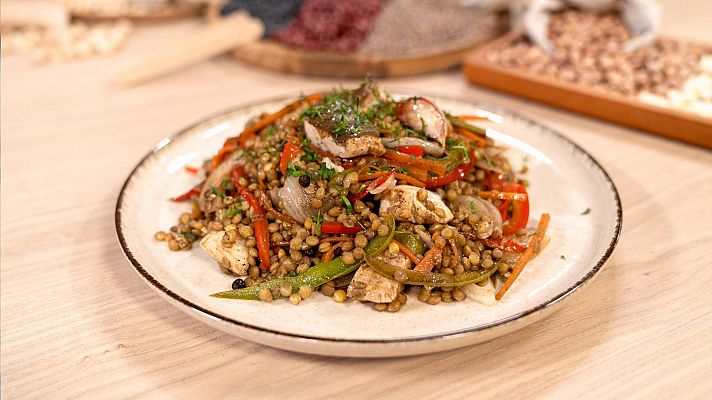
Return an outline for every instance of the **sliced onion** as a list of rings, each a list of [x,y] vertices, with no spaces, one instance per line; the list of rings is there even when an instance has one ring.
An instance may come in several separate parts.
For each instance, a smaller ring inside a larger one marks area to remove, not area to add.
[[[299,183],[299,178],[292,176],[288,176],[285,181],[284,186],[276,191],[277,202],[276,203],[285,213],[302,224],[307,218],[311,217],[311,197]]]
[[[490,216],[492,217],[493,223],[493,231],[492,236],[496,238],[502,236],[503,226],[503,222],[502,217],[498,209],[492,204],[490,200],[480,199],[482,198],[474,197],[478,200],[485,204],[489,211]]]
[[[396,186],[396,180],[394,176],[394,174],[391,174],[384,183],[374,188],[369,190],[369,193],[374,194],[378,194],[390,189],[391,189]]]
[[[222,207],[222,202],[220,197],[216,197],[214,201],[209,203],[206,200],[206,195],[212,192],[212,188],[219,188],[223,179],[229,178],[233,167],[237,165],[241,162],[241,151],[235,151],[229,155],[226,159],[215,168],[206,179],[202,187],[200,196],[198,198],[198,203],[201,209],[205,212],[212,212]]]
[[[502,169],[495,167],[491,165],[486,161],[481,158],[478,158],[475,163],[475,166],[479,168],[487,171],[494,172],[500,174],[506,174]]]
[[[501,215],[499,211],[490,201],[474,196],[461,195],[456,199],[455,204],[462,207],[466,207],[468,209],[472,206],[475,210],[475,214],[480,217],[485,216],[489,216],[492,220],[492,224],[485,237],[493,236],[494,237],[500,237],[502,234],[502,229],[503,223]]]
[[[427,232],[420,230],[414,230],[414,231],[420,238],[425,244],[428,249],[434,247],[434,243],[431,238],[428,234]]]
[[[421,139],[413,137],[404,137],[402,138],[383,138],[382,141],[385,147],[391,148],[395,148],[403,146],[419,146],[423,148],[424,153],[435,156],[439,157],[445,154],[445,150],[440,145],[434,142],[428,141]]]

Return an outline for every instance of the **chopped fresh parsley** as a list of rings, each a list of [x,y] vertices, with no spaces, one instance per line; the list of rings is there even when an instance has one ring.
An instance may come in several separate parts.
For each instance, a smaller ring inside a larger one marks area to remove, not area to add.
[[[289,162],[287,168],[287,173],[289,176],[298,177],[303,176],[301,175],[306,175],[313,179],[313,174],[299,166],[291,162]]]
[[[310,140],[305,138],[301,143],[300,147],[305,153],[301,156],[301,160],[305,162],[317,162],[320,157],[316,152],[311,149],[311,144]]]
[[[228,217],[233,217],[238,214],[242,214],[244,211],[242,204],[243,203],[239,201],[234,204],[232,208],[230,208],[227,212]]]
[[[182,232],[181,234],[186,238],[190,240],[195,240],[195,236],[192,233],[188,232]]]
[[[589,208],[585,209],[581,214],[582,215],[586,215],[590,213],[591,209]]]
[[[467,147],[460,141],[450,138],[446,139],[446,146],[449,153],[456,151],[460,151],[464,154],[463,158],[463,162],[469,162],[470,153]]]
[[[321,231],[321,227],[322,223],[326,220],[321,216],[320,210],[315,217],[312,217],[312,219],[315,231],[320,233]]]
[[[470,212],[474,214],[475,212],[476,214],[476,210],[474,202],[470,202],[469,208],[470,206]]]
[[[248,156],[253,159],[257,158],[257,156],[255,152],[251,150],[247,149],[245,150],[243,150],[241,154],[238,157],[238,159],[240,159],[245,156]]]
[[[215,187],[213,186],[211,186],[211,190],[215,195],[221,197],[219,198],[224,199],[225,197],[224,193]]]
[[[352,204],[351,203],[346,196],[342,194],[341,197],[342,200],[346,206],[347,210],[347,214],[352,214],[353,212]]]
[[[322,162],[318,171],[317,172],[318,176],[325,180],[330,180],[336,173],[335,169],[331,168],[328,167],[325,162]]]
[[[225,178],[221,181],[220,188],[221,188],[223,193],[234,191],[235,189],[234,185],[230,179]]]
[[[414,136],[419,138],[423,140],[428,140],[428,136],[425,132],[421,130],[417,130],[409,128],[405,128],[404,131],[409,134],[411,134],[408,136]]]

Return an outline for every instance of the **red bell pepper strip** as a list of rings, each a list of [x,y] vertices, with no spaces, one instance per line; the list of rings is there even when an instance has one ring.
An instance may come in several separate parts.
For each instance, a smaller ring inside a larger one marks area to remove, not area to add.
[[[529,219],[529,195],[525,201],[514,201],[512,204],[512,215],[508,222],[503,227],[503,234],[508,235],[513,234],[520,230],[525,228]],[[525,187],[522,184],[510,183],[504,186],[504,191],[511,192],[522,193],[527,194]]]
[[[443,186],[453,182],[467,177],[472,171],[475,161],[474,153],[471,147],[468,144],[469,157],[468,161],[462,163],[451,171],[441,176],[437,176],[429,178],[425,181],[426,188],[431,188]]]
[[[269,270],[270,266],[270,237],[268,229],[268,222],[265,217],[265,212],[257,200],[246,188],[238,187],[239,194],[249,203],[253,210],[253,225],[255,236],[261,267],[264,270]],[[233,176],[236,175],[234,171],[233,169]]]
[[[510,200],[503,200],[498,209],[501,215],[503,222],[506,222],[509,218],[509,214],[507,211],[509,206],[511,202]]]
[[[487,176],[485,182],[487,183],[491,190],[495,190],[502,191],[504,187],[506,176],[502,174],[494,172],[490,172]]]
[[[299,145],[291,143],[285,143],[284,146],[280,161],[280,170],[283,175],[287,172],[288,164],[294,160],[299,152]]]
[[[412,146],[402,146],[397,148],[396,150],[401,153],[412,155],[416,157],[423,157],[424,153],[424,151],[422,146],[414,145],[410,145]]]
[[[483,240],[484,244],[488,247],[493,248],[497,248],[503,251],[517,253],[523,253],[526,249],[526,247],[509,239],[502,238],[496,239],[490,237]]]
[[[239,178],[245,174],[245,169],[243,164],[238,164],[233,167],[233,168],[231,172],[231,178],[233,183],[236,188],[239,187]]]
[[[321,223],[321,233],[330,234],[355,234],[361,231],[362,229],[360,226],[348,227],[343,224],[343,223],[335,221],[325,221]]]
[[[201,192],[200,188],[196,187],[194,187],[185,193],[176,197],[172,198],[172,201],[179,202],[187,200],[194,196],[198,196]]]
[[[370,182],[364,189],[359,192],[355,194],[350,194],[348,197],[349,201],[354,202],[362,199],[368,194],[370,190],[372,190],[380,186],[386,182],[389,178],[395,174],[395,168],[386,174],[379,178]]]

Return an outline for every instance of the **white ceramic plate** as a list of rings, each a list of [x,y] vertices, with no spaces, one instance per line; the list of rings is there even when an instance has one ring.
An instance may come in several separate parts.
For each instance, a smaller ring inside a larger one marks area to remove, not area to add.
[[[430,306],[420,302],[413,295],[399,313],[377,313],[370,304],[351,302],[340,304],[318,293],[296,307],[284,300],[268,303],[211,298],[208,294],[229,289],[233,278],[220,272],[215,262],[199,249],[188,252],[170,252],[166,245],[153,239],[154,232],[172,226],[188,205],[166,201],[169,197],[182,192],[196,183],[195,178],[184,172],[184,165],[198,165],[217,151],[225,139],[240,132],[248,118],[260,112],[277,110],[290,100],[286,98],[236,108],[207,119],[159,143],[132,171],[121,191],[116,208],[116,229],[121,246],[132,265],[148,285],[180,309],[209,325],[245,339],[288,350],[334,356],[371,357],[401,356],[441,351],[478,343],[521,328],[550,314],[595,276],[613,251],[621,230],[622,214],[618,193],[609,176],[589,154],[559,133],[507,110],[474,102],[429,96],[442,108],[456,114],[490,113],[497,122],[487,123],[492,138],[511,147],[510,159],[516,162],[526,158],[529,169],[532,226],[543,212],[550,212],[552,219],[548,233],[551,240],[543,253],[530,263],[503,299],[496,306],[488,307],[471,300]]]

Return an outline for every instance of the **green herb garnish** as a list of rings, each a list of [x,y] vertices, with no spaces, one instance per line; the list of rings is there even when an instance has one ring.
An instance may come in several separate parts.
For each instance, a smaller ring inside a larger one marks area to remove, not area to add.
[[[341,197],[342,200],[346,206],[347,210],[347,214],[352,214],[353,212],[352,204],[351,203],[346,196],[342,194]]]
[[[321,232],[321,227],[322,223],[326,220],[322,217],[321,218],[321,213],[319,210],[317,214],[314,218],[313,216],[312,219],[315,231],[319,233]]]
[[[191,240],[195,240],[195,236],[192,233],[188,232],[182,232],[181,234],[187,239]]]
[[[215,195],[221,197],[219,198],[224,199],[225,197],[224,193],[215,187],[213,186],[211,186],[211,190]]]
[[[322,162],[318,171],[317,170],[317,175],[321,177],[322,179],[326,180],[330,180],[336,173],[335,169],[331,168],[328,167],[325,162]]]
[[[317,162],[320,157],[316,152],[311,149],[311,143],[309,139],[305,139],[301,142],[300,147],[304,152],[300,159],[306,162]]]

